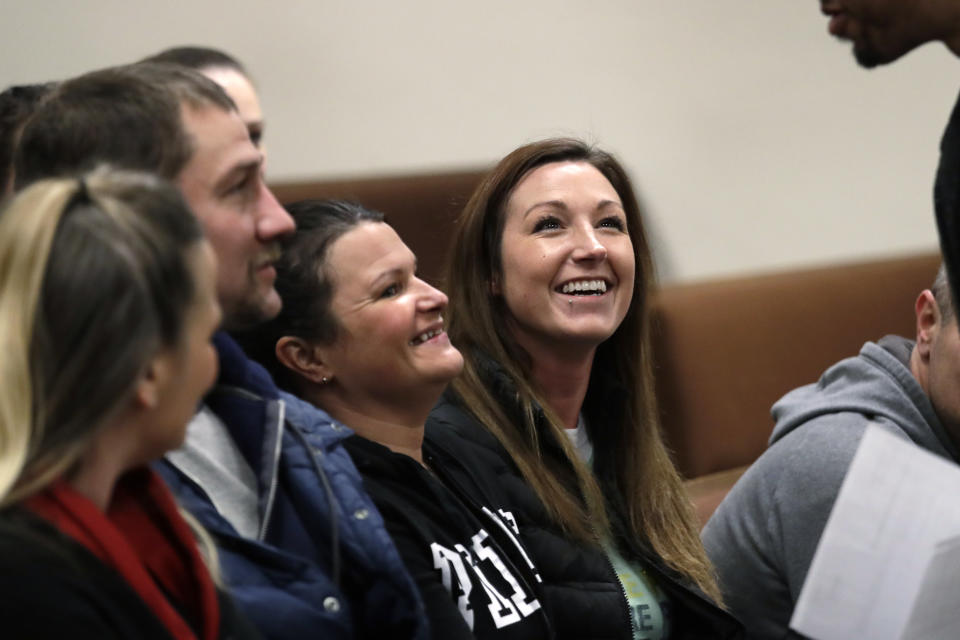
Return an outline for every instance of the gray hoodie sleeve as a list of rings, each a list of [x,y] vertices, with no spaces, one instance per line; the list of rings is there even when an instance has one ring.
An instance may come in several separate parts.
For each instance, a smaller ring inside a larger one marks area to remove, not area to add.
[[[717,510],[703,531],[704,546],[715,565],[727,604],[754,638],[783,638],[818,543],[840,487],[868,423],[876,424],[893,434],[948,459],[957,460],[956,450],[945,436],[928,398],[911,372],[909,360],[913,342],[890,335],[878,343],[866,342],[858,356],[840,361],[826,370],[817,383],[795,389],[776,402],[771,412],[776,422],[769,448],[744,475]]]
[[[751,638],[787,638],[789,621],[821,534],[839,489],[868,421],[864,415],[857,413],[838,413],[809,421],[802,428],[788,434],[768,449],[738,482],[704,528],[703,539],[708,555],[715,565],[725,600],[732,613],[744,623]]]

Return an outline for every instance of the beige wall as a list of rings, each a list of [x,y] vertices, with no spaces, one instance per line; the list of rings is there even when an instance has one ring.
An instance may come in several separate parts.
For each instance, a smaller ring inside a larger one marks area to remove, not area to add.
[[[364,175],[487,165],[523,141],[547,135],[573,134],[587,137],[618,153],[634,176],[650,215],[663,280],[684,280],[926,250],[936,245],[930,195],[939,135],[960,82],[960,64],[941,45],[928,45],[894,66],[867,73],[855,68],[847,47],[831,41],[815,0],[775,0],[654,2],[649,0],[489,0],[474,2],[413,0],[172,2],[4,0],[0,21],[0,80],[4,85],[65,77],[100,66],[132,60],[173,44],[202,43],[227,49],[245,61],[260,84],[268,120],[269,174],[276,179]]]

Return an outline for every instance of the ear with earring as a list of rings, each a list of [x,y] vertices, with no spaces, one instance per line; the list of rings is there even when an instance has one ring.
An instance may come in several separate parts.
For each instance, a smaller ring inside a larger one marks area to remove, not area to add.
[[[293,336],[284,336],[277,341],[275,351],[276,358],[282,364],[311,382],[322,386],[328,384],[334,377],[332,372],[328,375],[323,375],[323,371],[331,370],[323,363],[321,348],[301,338]]]

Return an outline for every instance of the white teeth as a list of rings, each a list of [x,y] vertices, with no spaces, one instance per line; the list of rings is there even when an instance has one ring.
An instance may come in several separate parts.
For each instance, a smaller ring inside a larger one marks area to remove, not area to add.
[[[429,330],[420,334],[408,343],[413,346],[419,345],[436,336],[443,332],[443,328],[437,328],[439,329]]]
[[[561,292],[567,294],[583,292],[583,293],[596,295],[606,293],[607,287],[605,280],[582,280],[580,281],[568,282],[561,287]]]

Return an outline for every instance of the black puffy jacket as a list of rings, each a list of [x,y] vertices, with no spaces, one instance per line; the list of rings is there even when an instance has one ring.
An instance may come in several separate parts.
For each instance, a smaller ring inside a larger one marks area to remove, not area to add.
[[[507,517],[487,509],[483,497],[488,493],[478,484],[463,484],[474,479],[459,459],[470,456],[469,445],[464,442],[459,449],[436,450],[427,442],[423,448],[424,459],[430,467],[429,471],[409,456],[390,451],[387,447],[355,435],[343,441],[364,479],[365,487],[376,504],[410,573],[420,588],[434,638],[448,640],[549,640],[554,638],[540,600],[541,595],[535,571],[514,533],[506,528],[513,524]],[[451,472],[457,479],[452,488],[446,479]]]
[[[623,589],[606,554],[602,550],[571,539],[549,515],[537,496],[525,481],[505,449],[459,402],[455,394],[448,391],[432,412],[427,423],[426,440],[441,450],[447,443],[462,450],[464,440],[472,446],[469,467],[474,476],[486,476],[485,485],[496,485],[501,508],[510,512],[517,519],[522,541],[541,575],[544,603],[558,640],[632,639],[631,619]],[[685,576],[668,567],[646,542],[621,535],[623,516],[614,508],[610,516],[621,553],[628,561],[642,566],[671,600],[673,626],[670,637],[675,640],[728,639],[744,637],[739,621],[718,606]],[[519,416],[512,384],[494,363],[484,373],[508,416]],[[559,445],[542,430],[542,442],[547,458],[562,458]],[[601,488],[606,492],[607,488],[601,477]]]
[[[108,640],[174,640],[169,631],[128,582],[112,567],[106,564],[80,543],[62,533],[51,524],[23,508],[15,506],[0,511],[0,619],[2,623],[1,637],[18,640],[59,640],[66,638]],[[230,598],[218,589],[219,615],[218,640],[258,640],[262,636],[235,608]]]

